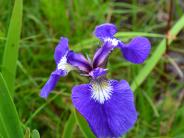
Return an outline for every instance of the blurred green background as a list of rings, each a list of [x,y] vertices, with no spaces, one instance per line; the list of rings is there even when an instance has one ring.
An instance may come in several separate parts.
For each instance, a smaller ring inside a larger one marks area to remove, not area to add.
[[[96,25],[108,22],[114,23],[118,28],[119,32],[116,37],[125,42],[136,36],[144,36],[148,37],[152,44],[152,50],[149,58],[151,59],[140,65],[134,65],[124,60],[118,50],[112,53],[108,66],[108,77],[119,80],[126,79],[131,85],[135,95],[136,105],[139,116],[138,120],[134,128],[129,131],[123,138],[184,138],[184,76],[184,17],[184,0],[83,0],[23,0],[23,11],[21,7],[22,0],[0,0],[0,68],[3,76],[3,71],[4,65],[9,67],[10,71],[13,70],[13,63],[17,66],[15,83],[12,88],[10,82],[5,77],[0,86],[0,90],[1,94],[7,90],[9,97],[11,107],[15,106],[18,114],[17,118],[21,123],[22,132],[25,138],[31,137],[35,138],[39,137],[38,131],[42,138],[58,138],[62,137],[67,138],[74,138],[93,137],[82,117],[73,109],[72,103],[70,98],[72,86],[79,84],[88,82],[87,78],[79,76],[76,72],[72,72],[65,78],[61,78],[56,88],[46,101],[39,97],[40,90],[47,80],[50,74],[55,68],[55,63],[53,57],[55,47],[60,37],[64,36],[69,38],[70,48],[78,52],[81,52],[92,57],[100,42],[92,35],[92,33]],[[11,117],[7,119],[10,123],[6,123],[5,108],[8,108],[6,114],[11,113],[7,100],[0,100],[0,122],[1,128],[4,120],[5,128],[14,126],[11,121]],[[16,50],[5,50],[5,46],[9,46],[8,41],[14,43],[19,47],[18,60],[16,60]],[[4,51],[9,52],[9,59],[3,59]],[[11,16],[13,11],[14,3],[18,5],[14,11],[15,17]],[[3,129],[0,129],[0,137],[6,137],[3,133]],[[21,30],[20,42],[18,41],[19,33],[17,30]],[[18,22],[16,25],[16,20],[21,21],[22,16],[22,25]],[[23,13],[23,16],[19,15],[18,13]],[[172,27],[177,24],[174,29]],[[13,91],[13,96],[10,96]],[[15,100],[12,103],[11,99]],[[168,30],[173,29],[171,32]],[[10,29],[11,27],[16,29]]]

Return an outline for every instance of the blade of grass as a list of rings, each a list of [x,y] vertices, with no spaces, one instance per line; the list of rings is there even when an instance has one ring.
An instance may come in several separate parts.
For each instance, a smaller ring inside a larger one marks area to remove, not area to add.
[[[165,52],[166,48],[166,39],[163,39],[160,43],[156,49],[153,53],[151,57],[149,58],[144,66],[135,78],[131,86],[132,90],[135,91],[143,82],[152,70],[155,67],[159,60]],[[170,34],[172,37],[177,35],[181,30],[184,26],[184,14],[176,23],[172,28],[170,31]],[[172,39],[170,39],[169,42],[169,44],[174,40]]]
[[[143,91],[144,92],[142,92],[148,102],[152,109],[156,117],[159,117],[160,116],[158,111],[157,110],[157,109],[152,100],[148,95],[147,93]]]
[[[29,74],[20,61],[17,61],[17,65],[21,70],[27,77],[30,81],[31,82],[36,86],[38,86],[38,84],[36,82]]]
[[[63,136],[61,137],[66,138],[72,138],[72,134],[73,130],[75,127],[76,122],[75,117],[73,111],[70,115],[69,119],[68,120],[65,125],[63,133]]]
[[[153,38],[157,37],[155,38],[165,38],[165,35],[153,33],[137,32],[120,32],[115,35],[115,36],[121,39],[122,38],[129,38],[137,36],[153,37]],[[92,47],[93,44],[94,46],[94,43],[98,43],[99,41],[98,39],[93,37],[93,38],[88,39],[84,40],[81,42],[75,45],[72,49],[76,51],[79,51],[83,49],[88,49]]]
[[[20,122],[17,111],[12,99],[11,98],[10,93],[7,86],[6,82],[3,77],[1,73],[0,74],[0,119],[1,117],[0,122],[1,120],[4,125],[7,133],[8,138],[12,138],[14,137],[19,138],[23,138],[23,134],[22,129],[20,123]],[[5,135],[4,137],[6,137]]]
[[[80,129],[85,138],[95,138],[95,137],[91,130],[90,130],[89,126],[84,118],[75,110],[73,110],[75,118],[79,127],[80,127]]]
[[[56,95],[51,98],[46,102],[43,104],[37,109],[36,109],[34,113],[32,114],[31,115],[28,119],[24,124],[27,126],[38,113],[46,106],[56,98],[60,95],[59,94],[57,95]]]
[[[119,38],[124,37],[128,37],[141,36],[149,37],[153,37],[156,38],[154,37],[160,38],[164,38],[165,36],[165,35],[153,33],[139,32],[120,32],[116,34],[116,37],[121,37]]]
[[[165,35],[153,33],[137,32],[120,32],[115,35],[115,36],[121,39],[122,38],[129,38],[137,36],[153,37],[154,38],[165,38]],[[97,38],[93,37],[94,38],[86,39],[76,44],[74,44],[76,45],[72,47],[73,50],[77,52],[78,51],[82,50],[83,49],[88,49],[92,47],[92,45],[93,47],[95,43],[98,44],[99,42],[99,40]],[[49,41],[56,42],[56,43],[60,40],[56,39],[51,39],[53,40],[46,40]]]
[[[10,94],[13,95],[14,88],[14,84],[16,72],[16,62],[18,57],[18,53],[19,43],[21,31],[22,21],[22,17],[23,1],[21,0],[15,0],[15,2],[9,27],[8,32],[7,38],[6,42],[5,47],[3,58],[2,67],[2,73],[7,83],[8,87],[9,91],[10,89]]]

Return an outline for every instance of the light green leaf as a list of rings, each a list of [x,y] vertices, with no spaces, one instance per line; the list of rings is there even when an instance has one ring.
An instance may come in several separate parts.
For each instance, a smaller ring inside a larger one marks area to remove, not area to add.
[[[75,110],[72,112],[74,112],[75,118],[79,127],[80,127],[80,129],[82,132],[85,138],[95,138],[95,137],[91,130],[90,129],[88,124],[84,118]]]
[[[129,38],[137,36],[152,37],[160,38],[164,38],[166,36],[159,34],[152,33],[138,32],[120,32],[115,35],[115,36],[121,39],[124,38]],[[79,51],[83,49],[88,49],[92,47],[93,47],[94,44],[99,42],[98,39],[93,37],[94,38],[87,39],[80,42],[75,45],[76,46],[72,48],[74,49],[72,50]]]
[[[16,66],[18,55],[19,43],[21,30],[22,22],[22,17],[23,1],[21,0],[15,0],[15,2],[9,27],[8,32],[7,39],[5,47],[4,55],[3,56],[2,69],[2,73],[7,83],[8,87],[8,88],[10,91],[10,92],[12,96],[14,88],[14,84],[16,73]]]
[[[1,123],[0,128],[0,138],[7,137],[9,136],[7,135],[8,133],[5,127],[5,125],[2,119],[3,119],[0,113],[0,125]]]
[[[65,138],[72,138],[73,128],[74,130],[76,122],[75,118],[74,113],[71,113],[69,118],[66,123],[64,128],[63,135],[62,137]]]
[[[166,36],[159,34],[152,33],[140,32],[120,32],[116,34],[116,37],[121,37],[119,38],[127,37],[125,38],[130,37],[140,36],[149,37],[159,38],[163,38]]]
[[[14,104],[9,93],[9,91],[6,83],[1,73],[0,74],[0,120],[1,124],[0,127],[0,131],[4,131],[2,132],[0,132],[1,135],[2,133],[5,138],[23,138],[23,134],[22,129],[20,125],[20,120],[19,120],[15,105]]]

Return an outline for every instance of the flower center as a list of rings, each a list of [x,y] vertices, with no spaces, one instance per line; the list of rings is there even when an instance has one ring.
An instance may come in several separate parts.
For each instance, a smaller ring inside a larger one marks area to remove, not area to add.
[[[107,100],[109,100],[112,94],[112,87],[109,81],[102,79],[103,80],[99,79],[101,80],[93,80],[91,83],[91,87],[92,93],[91,98],[92,98],[102,104]]]

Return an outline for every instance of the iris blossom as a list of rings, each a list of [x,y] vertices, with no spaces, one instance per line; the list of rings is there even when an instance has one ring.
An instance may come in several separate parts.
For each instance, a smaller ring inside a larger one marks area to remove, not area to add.
[[[122,50],[121,51],[125,59],[135,64],[140,64],[144,62],[148,56],[150,52],[151,48],[151,45],[148,39],[144,37],[137,37],[133,38],[130,42],[126,44],[122,42],[118,39],[113,36],[117,33],[117,29],[116,26],[112,24],[107,23],[105,24],[104,24],[97,26],[94,32],[94,33],[103,43],[107,42],[111,43],[111,47],[113,51],[114,48],[118,48]]]
[[[54,57],[55,61],[57,65],[55,71],[52,72],[49,79],[43,88],[42,87],[41,93],[41,97],[46,98],[47,98],[49,94],[55,87],[57,83],[61,76],[62,77],[63,77],[67,75],[69,71],[73,70],[74,69],[71,65],[67,63],[67,56],[70,50],[69,51],[68,44],[68,39],[63,37],[61,37],[60,41],[55,50]]]
[[[88,123],[91,129],[97,137],[103,138],[110,137],[116,138],[121,136],[130,130],[134,125],[137,119],[137,114],[134,102],[134,98],[133,93],[127,81],[123,80],[119,81],[115,80],[110,80],[106,77],[107,71],[106,67],[109,55],[116,48],[120,49],[125,59],[133,63],[138,64],[143,63],[148,56],[151,48],[150,43],[148,39],[143,37],[137,37],[133,38],[130,42],[126,44],[122,42],[114,36],[117,31],[116,27],[112,24],[106,23],[108,24],[103,24],[96,27],[94,33],[102,42],[102,46],[98,48],[94,56],[92,61],[87,59],[80,53],[76,53],[68,49],[68,42],[67,38],[61,38],[59,43],[55,50],[55,55],[54,55],[57,66],[55,71],[51,73],[51,75],[49,79],[41,91],[41,97],[46,98],[49,94],[54,88],[60,77],[63,77],[67,75],[69,71],[74,70],[79,70],[82,75],[90,77],[90,81],[88,84],[84,84],[78,85],[73,87],[72,92],[72,101],[75,107],[82,115]]]

